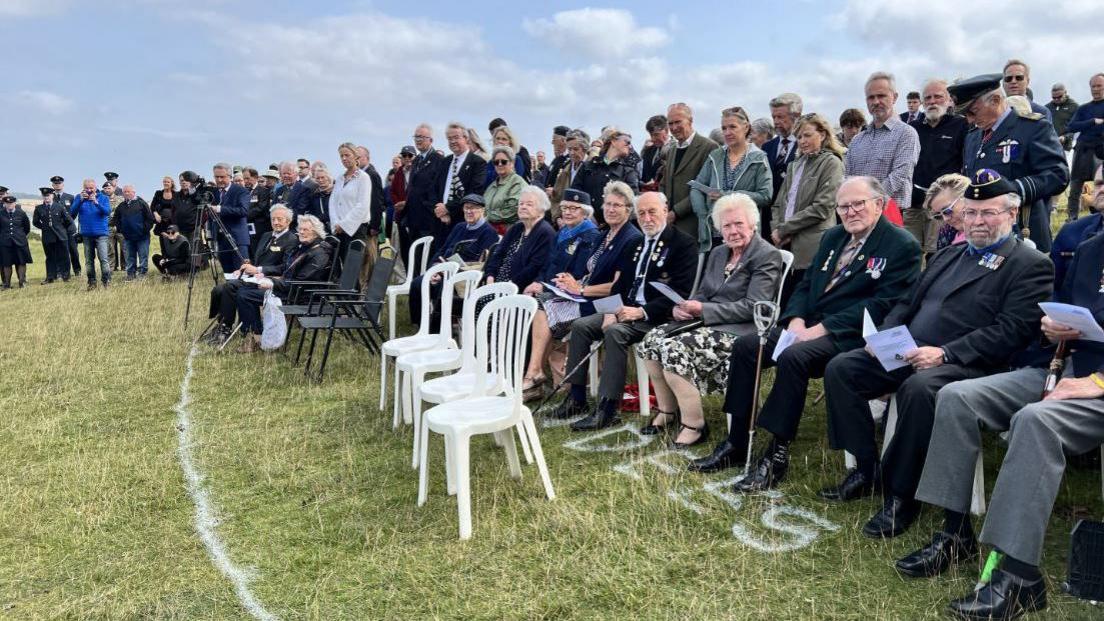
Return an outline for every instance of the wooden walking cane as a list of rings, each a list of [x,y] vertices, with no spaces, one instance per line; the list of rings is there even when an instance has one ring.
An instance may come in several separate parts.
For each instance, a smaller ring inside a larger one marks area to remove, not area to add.
[[[1045,398],[1049,393],[1053,391],[1063,372],[1068,354],[1068,345],[1066,340],[1061,340],[1058,344],[1053,358],[1050,363],[1041,398]]]
[[[760,407],[759,400],[763,355],[768,335],[774,327],[777,321],[779,313],[778,305],[771,301],[756,301],[753,310],[753,320],[756,327],[759,339],[759,343],[756,366],[756,376],[753,393],[751,414],[749,418],[748,441],[748,447],[745,468],[745,476],[750,473],[752,449],[756,424]]]

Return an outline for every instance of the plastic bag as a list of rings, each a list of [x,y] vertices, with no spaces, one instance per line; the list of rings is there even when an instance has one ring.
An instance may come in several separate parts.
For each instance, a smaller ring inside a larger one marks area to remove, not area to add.
[[[271,351],[278,349],[283,346],[287,337],[287,324],[283,313],[281,300],[269,290],[265,294],[262,310],[263,331],[260,338],[260,346],[262,350]]]

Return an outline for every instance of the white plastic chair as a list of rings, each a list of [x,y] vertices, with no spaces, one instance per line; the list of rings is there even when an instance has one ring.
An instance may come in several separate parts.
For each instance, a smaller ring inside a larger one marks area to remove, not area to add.
[[[417,467],[417,446],[420,416],[420,405],[415,409],[414,404],[417,386],[421,384],[428,373],[451,371],[459,368],[462,363],[462,350],[454,347],[438,347],[431,349],[427,349],[405,353],[397,357],[395,364],[396,372],[400,375],[402,419],[412,421],[414,429],[414,447],[415,453],[412,459],[412,467]],[[462,307],[467,314],[469,305],[474,308],[475,303],[473,294],[483,273],[477,270],[459,272],[451,278],[448,293],[454,295],[457,285],[463,285],[463,298]],[[448,306],[448,317],[445,316],[444,306],[445,291],[442,295],[442,311],[441,334],[448,334],[452,339],[451,302]],[[463,343],[471,337],[462,327],[459,341]]]
[[[418,332],[413,335],[391,339],[382,344],[380,362],[381,379],[380,390],[380,411],[384,409],[386,398],[387,376],[387,357],[397,358],[405,353],[448,346],[451,330],[445,329],[438,333],[431,332],[429,312],[431,304],[430,287],[432,276],[440,273],[444,282],[442,292],[442,310],[447,312],[442,312],[442,325],[451,318],[447,316],[451,312],[452,290],[449,283],[458,271],[458,265],[450,262],[444,262],[433,266],[425,272],[421,285],[423,300]],[[396,369],[394,376],[394,401],[393,428],[398,428],[401,396],[399,383],[400,375]]]
[[[430,252],[430,246],[433,240],[433,236],[425,236],[412,243],[408,251],[408,259],[406,263],[406,271],[405,280],[401,283],[388,286],[386,292],[388,303],[389,340],[395,339],[396,327],[396,299],[402,295],[409,295],[411,285],[417,273],[424,273],[427,268]],[[420,270],[415,271],[414,267],[420,250]]]
[[[555,495],[531,413],[521,400],[527,339],[537,306],[536,300],[528,296],[512,295],[493,300],[484,308],[478,319],[477,329],[475,377],[472,390],[468,397],[435,406],[425,412],[420,449],[418,506],[424,505],[428,489],[428,435],[430,431],[441,434],[446,442],[446,471],[451,470],[457,497],[460,539],[470,539],[472,530],[470,494],[469,449],[471,435],[492,434],[504,446],[511,477],[520,478],[521,470],[512,430],[519,422],[524,426],[548,499],[554,499]],[[494,378],[489,389],[487,376]]]

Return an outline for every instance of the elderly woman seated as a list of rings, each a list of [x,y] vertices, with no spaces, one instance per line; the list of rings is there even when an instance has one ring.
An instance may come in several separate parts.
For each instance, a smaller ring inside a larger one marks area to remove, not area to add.
[[[753,309],[755,302],[773,299],[779,285],[782,261],[780,252],[758,235],[759,210],[755,202],[745,194],[730,194],[717,199],[711,216],[714,226],[722,233],[723,243],[709,253],[698,290],[693,296],[673,309],[673,321],[651,330],[642,341],[641,348],[656,397],[659,412],[651,423],[641,429],[641,434],[654,435],[676,422],[681,427],[674,444],[681,449],[706,441],[708,430],[702,411],[701,395],[726,387],[729,355],[738,338],[755,332]]]
[[[238,351],[242,353],[251,353],[257,350],[263,328],[260,311],[266,291],[270,290],[277,296],[286,301],[294,281],[325,281],[329,275],[335,249],[324,241],[325,226],[316,216],[300,215],[298,219],[298,245],[291,253],[280,276],[268,276],[251,264],[244,264],[241,269],[243,275],[258,278],[257,284],[238,288],[236,295],[237,310],[246,341]]]
[[[608,296],[618,275],[618,259],[626,245],[638,242],[641,232],[629,222],[633,209],[634,196],[630,187],[621,181],[607,183],[604,191],[603,210],[609,230],[603,234],[590,219],[593,214],[592,198],[584,192],[574,189],[567,189],[560,204],[562,225],[553,254],[540,281],[552,284],[566,294],[587,299],[594,299]],[[534,319],[532,331],[532,349],[524,384],[526,391],[540,386],[546,379],[543,371],[550,341],[566,336],[574,319],[595,313],[591,302],[567,299],[546,290],[539,281],[526,288],[525,293],[538,296],[540,307]]]
[[[969,179],[961,174],[951,173],[938,177],[927,190],[924,203],[924,208],[930,210],[934,220],[944,222],[937,230],[935,248],[936,252],[948,246],[966,241],[964,230],[965,226],[962,215],[963,205],[962,199],[969,184]],[[934,252],[928,254],[929,258]]]
[[[475,193],[464,196],[462,201],[464,221],[454,225],[444,242],[430,260],[430,265],[458,258],[465,263],[477,262],[481,260],[485,251],[491,248],[500,238],[485,218],[484,197]],[[421,296],[422,276],[418,276],[411,283],[409,298],[410,320],[415,322],[420,320],[423,301]],[[439,298],[442,290],[439,273],[430,286],[431,301],[435,303]],[[435,311],[431,317],[431,326],[437,325],[440,321]]]
[[[543,188],[531,185],[524,187],[518,196],[517,209],[518,222],[509,228],[494,252],[484,266],[484,275],[487,283],[506,281],[512,282],[522,291],[534,282],[545,266],[557,233],[543,217],[551,203]]]

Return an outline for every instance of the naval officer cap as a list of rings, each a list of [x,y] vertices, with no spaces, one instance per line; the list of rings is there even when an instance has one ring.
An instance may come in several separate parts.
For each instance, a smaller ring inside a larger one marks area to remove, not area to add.
[[[54,189],[50,187],[40,187],[39,190],[43,197],[45,197],[54,194]]]
[[[3,199],[0,199],[4,204],[8,204],[17,202],[18,199],[16,197],[11,195],[8,195],[3,197]]]
[[[564,201],[590,206],[591,204],[591,197],[586,191],[570,188],[565,190],[562,199]]]
[[[61,175],[56,175],[50,178],[50,182],[56,184],[64,183],[64,179]]]
[[[971,200],[985,200],[1009,194],[1018,194],[1017,186],[992,169],[980,169],[973,174],[964,196]]]
[[[962,80],[948,86],[948,92],[954,99],[956,103],[955,112],[962,115],[974,102],[978,98],[999,88],[1003,75],[999,73],[991,73],[976,76]]]
[[[110,172],[104,172],[104,177],[109,181],[113,181],[119,177],[118,173],[108,171]]]
[[[485,201],[484,197],[480,194],[476,193],[469,193],[463,197],[462,202],[464,204],[470,204],[479,206],[481,208],[485,208]]]
[[[0,187],[0,194],[9,192],[9,190],[7,187],[1,186]]]

